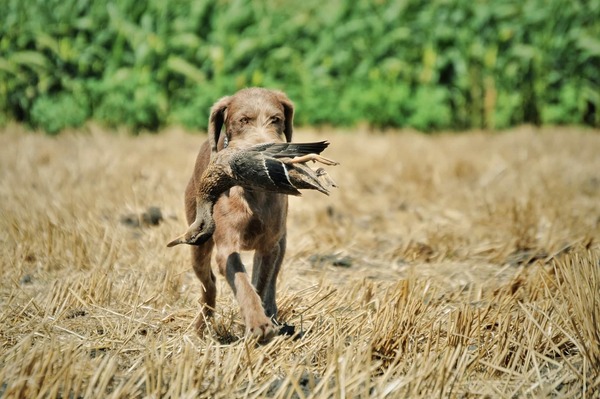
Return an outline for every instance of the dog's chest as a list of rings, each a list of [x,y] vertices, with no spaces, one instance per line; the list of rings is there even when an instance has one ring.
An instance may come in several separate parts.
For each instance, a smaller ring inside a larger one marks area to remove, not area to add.
[[[216,235],[231,238],[236,235],[242,250],[253,250],[271,246],[278,242],[285,233],[287,212],[287,196],[276,194],[245,190],[239,187],[234,187],[225,195],[221,197],[215,206],[215,218],[216,228],[224,234]]]

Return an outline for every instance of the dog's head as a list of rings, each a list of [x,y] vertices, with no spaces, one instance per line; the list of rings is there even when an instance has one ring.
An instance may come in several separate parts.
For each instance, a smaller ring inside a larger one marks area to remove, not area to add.
[[[234,95],[221,98],[212,106],[209,120],[208,135],[211,150],[214,154],[226,146],[245,147],[264,142],[275,142],[284,141],[291,142],[293,130],[293,120],[294,108],[293,104],[283,92],[259,88],[247,88],[239,91]],[[225,132],[221,132],[223,125],[225,125]]]

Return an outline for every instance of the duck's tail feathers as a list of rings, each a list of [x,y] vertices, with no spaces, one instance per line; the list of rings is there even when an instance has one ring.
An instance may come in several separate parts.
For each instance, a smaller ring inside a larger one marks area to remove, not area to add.
[[[288,166],[288,173],[293,184],[298,189],[309,189],[316,190],[324,194],[329,195],[329,190],[333,187],[337,187],[337,186],[324,169],[321,168],[314,170],[303,164],[292,164]]]

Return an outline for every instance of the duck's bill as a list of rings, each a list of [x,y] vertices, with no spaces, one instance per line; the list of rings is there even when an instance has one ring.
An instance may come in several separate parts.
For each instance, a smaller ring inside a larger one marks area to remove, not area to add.
[[[198,246],[203,244],[212,238],[212,234],[204,234],[198,235],[194,237],[189,236],[186,232],[184,234],[178,237],[167,244],[167,247],[172,247],[181,244],[194,245]]]

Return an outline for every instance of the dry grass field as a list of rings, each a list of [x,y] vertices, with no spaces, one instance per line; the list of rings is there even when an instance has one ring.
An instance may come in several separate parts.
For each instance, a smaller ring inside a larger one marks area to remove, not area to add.
[[[27,133],[19,126],[8,126],[0,134],[0,398],[222,398],[245,397],[301,398],[468,397],[600,397],[600,132],[570,128],[522,128],[508,132],[423,135],[409,132],[383,133],[297,130],[296,141],[327,139],[333,144],[324,154],[342,163],[327,169],[340,186],[328,197],[311,192],[290,201],[288,252],[278,284],[280,318],[305,334],[299,340],[280,336],[264,346],[246,338],[232,294],[220,276],[218,306],[214,322],[201,338],[193,330],[201,287],[190,267],[188,247],[166,248],[166,243],[185,229],[182,194],[204,135],[171,130],[155,135],[130,136],[93,127],[55,137]]]

